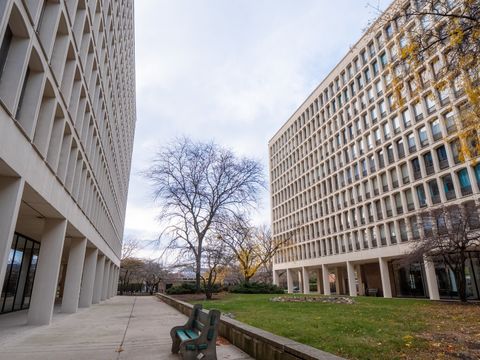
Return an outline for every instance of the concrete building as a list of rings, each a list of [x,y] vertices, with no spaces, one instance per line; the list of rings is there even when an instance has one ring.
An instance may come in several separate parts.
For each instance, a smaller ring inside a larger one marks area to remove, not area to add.
[[[51,320],[54,303],[60,303],[62,312],[73,313],[80,307],[87,307],[116,294],[135,124],[135,102],[133,0],[2,0],[0,4],[0,263],[0,313],[28,309],[28,322],[32,324],[48,324]]]
[[[480,177],[480,165],[460,161],[456,125],[459,111],[466,102],[464,91],[455,84],[441,91],[436,90],[430,82],[445,59],[439,49],[424,63],[420,74],[426,89],[417,95],[412,88],[405,90],[406,103],[396,106],[389,67],[395,64],[406,37],[400,30],[404,26],[420,26],[418,19],[412,17],[407,24],[395,23],[376,24],[359,41],[294,113],[269,142],[272,216],[274,240],[290,239],[274,258],[274,282],[287,284],[289,292],[297,291],[310,292],[310,279],[316,278],[317,285],[313,284],[311,289],[328,295],[333,291],[340,294],[361,295],[428,297],[432,299],[455,298],[458,294],[454,276],[445,264],[437,259],[425,258],[424,262],[401,266],[398,261],[408,250],[413,239],[430,230],[420,226],[419,211],[444,204],[478,204]],[[479,299],[480,290],[480,252],[471,251],[466,262],[468,297]],[[412,1],[411,6],[428,3]]]

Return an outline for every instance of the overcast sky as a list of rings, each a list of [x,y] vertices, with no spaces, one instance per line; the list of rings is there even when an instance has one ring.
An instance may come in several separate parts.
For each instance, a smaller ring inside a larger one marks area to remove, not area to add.
[[[137,122],[126,219],[125,237],[135,237],[141,240],[149,240],[158,237],[160,231],[148,182],[142,177],[141,172],[147,168],[157,148],[175,137],[185,135],[198,140],[211,140],[233,149],[236,153],[259,159],[268,171],[268,141],[297,108],[358,40],[374,12],[366,6],[366,0],[138,0],[135,3],[137,106]],[[256,219],[258,223],[270,221],[269,201],[267,192]],[[384,0],[381,5],[390,1]]]

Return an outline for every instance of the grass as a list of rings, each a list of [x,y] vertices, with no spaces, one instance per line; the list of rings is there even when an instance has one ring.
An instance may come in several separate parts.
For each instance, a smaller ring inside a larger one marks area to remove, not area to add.
[[[436,303],[425,300],[405,299],[389,299],[365,297],[357,297],[354,305],[305,302],[301,303],[283,302],[273,302],[268,300],[279,295],[259,295],[227,294],[218,300],[202,302],[205,309],[218,308],[224,313],[232,313],[236,319],[251,325],[320,349],[351,359],[467,359],[480,359],[480,305],[463,305],[455,303]]]

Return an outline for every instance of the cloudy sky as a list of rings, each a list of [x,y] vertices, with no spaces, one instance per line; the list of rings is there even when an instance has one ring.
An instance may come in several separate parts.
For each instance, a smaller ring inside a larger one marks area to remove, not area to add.
[[[137,123],[126,220],[125,236],[148,240],[158,237],[161,230],[155,219],[156,213],[148,183],[140,173],[147,168],[155,152],[161,145],[175,137],[185,135],[198,140],[213,140],[232,149],[239,154],[256,158],[263,162],[268,171],[268,141],[359,38],[368,22],[374,17],[374,11],[366,6],[367,0],[139,0],[135,4],[137,103]],[[268,194],[265,194],[256,222],[269,222],[269,207]],[[380,5],[390,1],[384,0]]]

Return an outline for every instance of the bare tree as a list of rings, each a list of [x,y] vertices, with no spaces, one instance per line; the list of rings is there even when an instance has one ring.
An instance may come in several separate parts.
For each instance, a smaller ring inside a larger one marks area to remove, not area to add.
[[[478,208],[472,200],[460,206],[456,205],[445,206],[432,210],[425,211],[419,214],[420,222],[423,229],[423,235],[412,241],[412,249],[403,262],[423,261],[424,256],[438,257],[442,259],[455,276],[458,287],[460,301],[467,302],[466,281],[466,274],[465,265],[467,257],[467,251],[480,248],[480,226]]]
[[[144,265],[144,260],[137,258],[132,257],[128,257],[121,260],[120,272],[119,276],[120,288],[120,293],[123,294],[124,290],[129,288],[129,285],[133,283],[138,284],[143,281],[143,275],[142,273]]]
[[[242,274],[245,283],[249,283],[252,277],[263,267],[268,271],[272,272],[272,260],[277,252],[287,241],[287,238],[283,241],[273,241],[269,226],[263,226],[255,227],[250,225],[248,221],[242,217],[236,216],[231,219],[223,226],[219,232],[220,236],[234,254]]]
[[[256,204],[260,190],[265,185],[262,167],[258,161],[246,158],[239,158],[230,150],[213,143],[207,143],[195,142],[187,138],[181,138],[160,150],[146,174],[153,184],[155,198],[161,206],[161,218],[166,225],[164,232],[170,236],[171,240],[170,246],[175,248],[184,249],[192,254],[195,261],[196,283],[197,291],[200,291],[201,270],[204,240],[216,225],[220,219],[228,214],[239,213]]]
[[[143,280],[146,287],[146,291],[152,294],[158,291],[158,287],[161,281],[166,278],[168,274],[166,270],[162,265],[162,264],[156,261],[152,260],[145,260],[142,269]]]
[[[204,256],[202,261],[203,267],[205,270],[202,274],[201,278],[203,283],[203,287],[207,301],[211,299],[216,286],[219,273],[231,262],[232,257],[225,244],[220,237],[210,236],[207,240],[204,247]]]
[[[133,237],[129,237],[125,239],[124,240],[122,244],[122,253],[121,257],[122,261],[124,259],[133,257],[140,247],[139,241]]]

